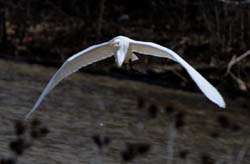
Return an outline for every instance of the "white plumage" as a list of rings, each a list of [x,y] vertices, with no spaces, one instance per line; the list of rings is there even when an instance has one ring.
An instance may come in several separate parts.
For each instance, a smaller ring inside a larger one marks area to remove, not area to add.
[[[225,109],[225,103],[222,96],[220,94],[209,82],[190,65],[177,54],[173,51],[169,49],[154,43],[150,42],[136,41],[124,36],[118,36],[107,42],[100,44],[92,46],[84,50],[79,52],[66,60],[59,70],[55,74],[51,79],[40,96],[30,112],[26,116],[27,119],[37,108],[48,93],[62,80],[74,72],[85,66],[104,59],[109,57],[114,56],[119,68],[124,62],[133,61],[138,59],[136,55],[132,52],[137,52],[142,54],[149,55],[171,59],[177,62],[183,66],[194,81],[201,90],[207,97],[209,99],[220,107]]]

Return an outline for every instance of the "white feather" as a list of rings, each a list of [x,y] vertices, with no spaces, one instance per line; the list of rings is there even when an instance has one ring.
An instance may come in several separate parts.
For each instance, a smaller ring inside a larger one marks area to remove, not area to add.
[[[209,99],[220,107],[225,109],[225,103],[223,98],[220,94],[215,87],[214,87],[199,73],[190,65],[183,59],[177,54],[173,51],[167,48],[161,46],[157,44],[149,42],[136,41],[132,40],[130,44],[132,48],[132,50],[137,52],[140,53],[159,57],[168,58],[173,60],[177,62],[183,66],[197,85],[200,89],[208,98]]]
[[[82,51],[81,51],[67,59],[64,63],[51,79],[38,99],[30,112],[26,115],[26,119],[35,111],[42,101],[47,94],[62,80],[71,74],[83,67],[93,63],[104,59],[112,56],[113,54],[112,48],[110,45],[110,41],[104,43],[92,46]]]

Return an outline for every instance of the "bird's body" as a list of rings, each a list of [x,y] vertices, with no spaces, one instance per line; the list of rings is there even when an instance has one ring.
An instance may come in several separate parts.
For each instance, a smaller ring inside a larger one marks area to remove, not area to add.
[[[137,52],[141,54],[154,56],[159,57],[168,58],[177,62],[183,66],[197,85],[201,90],[207,97],[209,99],[220,107],[225,109],[225,103],[222,97],[218,91],[201,75],[190,65],[183,59],[177,54],[173,51],[169,49],[154,43],[150,42],[136,41],[124,36],[117,36],[111,40],[97,45],[92,46],[82,51],[81,51],[67,59],[61,67],[55,74],[51,79],[40,96],[30,112],[26,116],[27,119],[33,111],[34,112],[47,94],[62,80],[74,72],[85,66],[104,59],[109,57],[114,56],[118,67],[121,67],[123,63],[128,63],[126,62],[138,60],[138,57],[132,52]]]
[[[134,54],[133,53],[130,44],[132,40],[129,38],[123,36],[119,36],[114,38],[112,43],[113,43],[114,48],[113,49],[114,56],[118,67],[121,67],[123,63],[128,63],[130,60],[133,61],[137,60],[139,58]],[[119,42],[119,46],[118,44]]]

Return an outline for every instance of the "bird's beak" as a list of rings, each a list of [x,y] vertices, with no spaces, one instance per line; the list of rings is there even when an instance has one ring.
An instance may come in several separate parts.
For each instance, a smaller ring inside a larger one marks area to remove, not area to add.
[[[115,42],[115,41],[111,43],[111,46],[118,46],[119,44],[119,42]]]

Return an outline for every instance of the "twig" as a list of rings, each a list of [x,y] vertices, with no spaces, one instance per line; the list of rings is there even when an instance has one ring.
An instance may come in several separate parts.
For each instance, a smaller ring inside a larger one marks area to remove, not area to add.
[[[175,69],[170,70],[176,75],[181,78],[184,82],[188,82],[187,78],[186,78],[180,73]]]
[[[234,65],[243,59],[250,55],[250,50],[247,51],[238,57],[234,56],[232,58],[230,62],[228,63],[227,70],[226,74],[229,74],[232,67]]]
[[[244,141],[244,142],[243,146],[241,146],[239,151],[237,153],[234,148],[230,150],[229,156],[228,157],[227,164],[240,164],[244,158],[247,153],[249,149],[248,141]]]
[[[177,132],[175,128],[174,123],[170,123],[168,131],[169,133],[169,138],[167,146],[167,164],[171,164],[173,163],[174,155],[174,150],[176,135],[178,134],[176,134]]]
[[[244,91],[247,91],[247,87],[248,88],[245,82],[236,76],[231,72],[231,68],[236,64],[245,58],[250,55],[250,50],[247,51],[238,57],[237,57],[234,55],[230,61],[227,66],[227,70],[225,74],[225,75],[229,75],[237,82],[240,89]]]
[[[217,0],[220,2],[227,4],[237,5],[244,4],[249,4],[250,2],[249,0],[242,1],[238,1],[226,0]]]
[[[248,88],[245,82],[239,78],[234,75],[233,73],[229,72],[229,76],[230,74],[231,76],[238,84],[239,88],[243,91],[247,91],[247,87]]]
[[[236,157],[235,163],[237,164],[241,164],[240,163],[244,158],[249,148],[248,143],[249,142],[245,142],[244,145],[238,153]]]

